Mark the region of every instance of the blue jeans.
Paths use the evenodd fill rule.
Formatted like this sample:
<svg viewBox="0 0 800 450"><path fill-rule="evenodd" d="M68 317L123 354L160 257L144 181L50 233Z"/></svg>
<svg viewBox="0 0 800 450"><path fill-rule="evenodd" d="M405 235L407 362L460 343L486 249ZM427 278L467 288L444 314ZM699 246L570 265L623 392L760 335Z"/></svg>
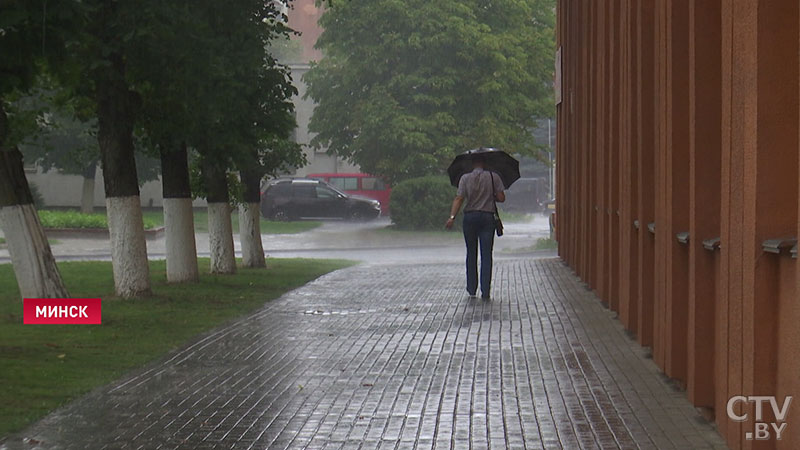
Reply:
<svg viewBox="0 0 800 450"><path fill-rule="evenodd" d="M467 290L470 295L476 295L478 284L478 264L477 260L478 246L480 245L481 262L480 273L480 285L483 298L490 295L490 289L492 273L492 256L495 228L494 213L479 211L471 211L464 214L463 225L463 231L467 250L466 261Z"/></svg>

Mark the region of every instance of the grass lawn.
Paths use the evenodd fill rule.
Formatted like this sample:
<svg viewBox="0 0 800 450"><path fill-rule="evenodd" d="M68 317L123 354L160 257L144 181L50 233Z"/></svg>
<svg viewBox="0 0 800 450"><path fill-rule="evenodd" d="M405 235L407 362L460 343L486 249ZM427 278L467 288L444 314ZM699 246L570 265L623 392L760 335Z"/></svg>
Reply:
<svg viewBox="0 0 800 450"><path fill-rule="evenodd" d="M322 225L322 222L314 221L304 221L282 222L268 221L263 218L260 221L262 234L296 234L311 230ZM208 217L207 210L203 209L194 209L194 217L195 231L204 233L208 231ZM161 210L147 210L142 212L146 221L153 221L161 226L164 222L163 213ZM237 234L239 229L238 218L238 212L232 213L232 221L234 234Z"/></svg>
<svg viewBox="0 0 800 450"><path fill-rule="evenodd" d="M107 219L105 213L99 213L85 214L78 211L70 210L38 210L39 217L43 227L48 228L63 228L70 229L93 228L108 228ZM155 228L158 224L146 217L144 219L144 229L150 229Z"/></svg>
<svg viewBox="0 0 800 450"><path fill-rule="evenodd" d="M287 259L283 260L269 260L269 269L240 269L236 275L223 276L203 275L199 284L168 285L166 281L164 260L150 262L154 296L145 299L123 300L113 297L113 276L110 262L76 262L58 263L72 297L102 297L103 324L98 326L52 325L22 325L22 307L11 265L0 265L0 437L19 430L42 417L55 408L77 397L181 346L194 336L255 310L267 302L326 273L354 264L348 261ZM208 269L208 259L200 259L200 267L204 274Z"/></svg>
<svg viewBox="0 0 800 450"><path fill-rule="evenodd" d="M5 238L1 238L0 236L0 245L5 244L6 242Z"/></svg>
<svg viewBox="0 0 800 450"><path fill-rule="evenodd" d="M101 212L90 214L84 214L74 210L40 210L39 215L44 228L107 228L107 222L105 212ZM313 221L279 222L269 221L262 218L260 222L262 234L295 234L304 232L321 226L323 222ZM143 218L145 229L157 228L164 225L163 210L143 210ZM206 209L194 209L194 220L196 232L208 233L208 215ZM232 221L234 233L238 233L238 212L233 212Z"/></svg>

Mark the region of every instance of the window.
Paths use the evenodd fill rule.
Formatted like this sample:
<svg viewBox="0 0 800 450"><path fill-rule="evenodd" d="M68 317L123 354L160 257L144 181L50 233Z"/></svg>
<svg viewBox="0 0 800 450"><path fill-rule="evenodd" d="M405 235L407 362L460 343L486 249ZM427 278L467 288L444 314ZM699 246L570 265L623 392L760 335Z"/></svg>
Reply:
<svg viewBox="0 0 800 450"><path fill-rule="evenodd" d="M281 183L271 186L268 191L268 195L273 196L286 196L290 194L290 183Z"/></svg>
<svg viewBox="0 0 800 450"><path fill-rule="evenodd" d="M381 179L373 177L366 177L362 179L362 190L374 190L378 191L385 190L386 188L384 181Z"/></svg>
<svg viewBox="0 0 800 450"><path fill-rule="evenodd" d="M294 185L293 188L294 197L303 198L316 198L316 194L315 185Z"/></svg>
<svg viewBox="0 0 800 450"><path fill-rule="evenodd" d="M332 198L337 198L339 194L332 190L322 186L317 186L316 189L316 194L317 198L325 199Z"/></svg>
<svg viewBox="0 0 800 450"><path fill-rule="evenodd" d="M354 177L331 177L329 183L338 189L347 191L348 190L358 190L358 178Z"/></svg>

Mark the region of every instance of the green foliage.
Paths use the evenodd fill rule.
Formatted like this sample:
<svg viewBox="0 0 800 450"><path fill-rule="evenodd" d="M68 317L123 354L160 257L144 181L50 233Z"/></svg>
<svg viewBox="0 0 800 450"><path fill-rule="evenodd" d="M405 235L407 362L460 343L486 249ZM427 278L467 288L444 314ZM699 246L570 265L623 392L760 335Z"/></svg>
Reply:
<svg viewBox="0 0 800 450"><path fill-rule="evenodd" d="M558 242L551 238L539 238L536 243L534 247L535 250L556 250L558 247Z"/></svg>
<svg viewBox="0 0 800 450"><path fill-rule="evenodd" d="M192 337L256 310L269 301L326 273L353 264L338 260L270 260L269 270L240 268L235 275L208 275L209 259L199 259L201 273L200 282L195 284L167 284L165 261L150 261L150 270L153 296L143 301L115 299L111 262L78 262L58 263L66 284L74 297L103 298L103 326L74 326L66 325L38 326L23 325L21 304L11 264L0 265L0 393L0 440L8 434L21 429L63 404L115 379L186 344Z"/></svg>
<svg viewBox="0 0 800 450"><path fill-rule="evenodd" d="M437 176L427 176L403 181L392 188L391 201L392 210L391 217L398 229L411 230L438 230L442 229L449 216L450 208L456 191L445 177Z"/></svg>
<svg viewBox="0 0 800 450"><path fill-rule="evenodd" d="M325 30L317 43L326 56L306 75L310 95L318 104L311 121L310 129L318 134L312 143L359 164L364 171L386 176L393 182L424 174L441 173L456 153L479 146L493 146L516 152L532 154L537 148L529 130L536 125L535 117L548 117L552 108L552 80L554 45L554 0L363 0L337 3L323 16L321 23Z"/></svg>
<svg viewBox="0 0 800 450"><path fill-rule="evenodd" d="M63 45L71 25L76 24L81 2L71 1L47 2L47 0L2 0L0 4L0 64L0 100L16 90L24 90L30 87L36 76L47 62L59 62L63 53Z"/></svg>
<svg viewBox="0 0 800 450"><path fill-rule="evenodd" d="M66 173L82 175L89 166L93 167L97 165L99 158L99 149L96 135L97 121L91 114L85 115L88 101L78 97L73 97L70 92L60 87L54 79L46 75L40 75L29 90L9 97L10 103L8 109L13 133L10 140L17 145L28 163L37 162L46 172L52 168L58 168Z"/></svg>
<svg viewBox="0 0 800 450"><path fill-rule="evenodd" d="M209 194L201 168L201 158L196 156L190 158L189 166L191 191L194 199L203 199L207 198ZM236 206L242 203L242 196L243 188L237 175L232 172L227 172L226 175L227 180L228 194L231 206Z"/></svg>
<svg viewBox="0 0 800 450"><path fill-rule="evenodd" d="M11 138L19 147L28 163L37 163L45 172L55 169L63 173L93 178L100 158L100 152L97 139L97 119L85 111L91 111L91 106L87 106L87 100L81 97L75 97L49 77L41 75L29 91L14 96L9 111L12 122L11 129L15 131ZM143 151L148 142L137 134L134 138L134 143L139 151L135 154L136 169L140 186L146 182L157 179L160 172L160 162Z"/></svg>
<svg viewBox="0 0 800 450"><path fill-rule="evenodd" d="M39 217L43 227L48 228L79 229L108 229L108 224L106 215L101 213L86 214L74 211L39 210ZM144 218L144 229L151 229L157 226L158 223L148 218Z"/></svg>
<svg viewBox="0 0 800 450"><path fill-rule="evenodd" d="M290 221L286 222L278 221L272 221L261 219L260 224L261 234L297 234L312 230L321 226L323 222L315 221ZM208 233L208 212L206 208L197 208L193 210L193 216L194 228L197 233ZM164 223L163 211L148 210L143 212L145 222L150 222L162 227ZM233 210L231 214L232 228L236 234L239 229L239 215L238 210Z"/></svg>
<svg viewBox="0 0 800 450"><path fill-rule="evenodd" d="M297 92L292 83L288 67L281 65L269 51L273 42L279 43L290 38L291 31L285 24L281 9L287 1L239 0L224 3L213 0L190 1L184 0L176 3L183 5L180 18L185 27L177 27L169 20L154 22L154 34L141 37L147 43L146 64L136 67L135 76L145 81L137 85L142 99L142 125L151 141L161 148L176 148L175 142L184 142L212 164L225 170L246 168L262 176L281 171L290 171L306 163L301 147L288 138L296 125L291 99ZM207 197L207 190L203 178L194 176L192 188L195 196ZM241 199L241 189L234 178L229 178L231 197L234 201ZM175 58L181 59L181 65L174 65Z"/></svg>

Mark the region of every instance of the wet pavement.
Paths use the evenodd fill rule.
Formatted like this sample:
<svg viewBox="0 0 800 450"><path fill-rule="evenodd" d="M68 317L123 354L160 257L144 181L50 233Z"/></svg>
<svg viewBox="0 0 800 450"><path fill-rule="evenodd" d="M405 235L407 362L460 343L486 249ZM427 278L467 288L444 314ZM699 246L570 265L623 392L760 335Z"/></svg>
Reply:
<svg viewBox="0 0 800 450"><path fill-rule="evenodd" d="M492 301L468 299L464 294L462 264L366 264L329 274L266 305L259 312L201 337L183 349L111 385L100 388L56 412L0 446L4 449L60 448L242 448L450 449L548 448L726 448L715 431L663 377L643 349L630 339L614 316L558 259L530 257L497 261Z"/></svg>
<svg viewBox="0 0 800 450"><path fill-rule="evenodd" d="M400 262L449 262L463 259L463 241L460 232L442 233L425 233L389 232L385 230L391 223L387 217L364 223L334 221L327 222L315 229L304 233L279 235L273 234L261 235L265 251L269 257L338 258L376 264L392 264ZM499 258L513 256L518 257L519 253L532 246L538 238L549 236L548 218L540 214L530 216L526 222L506 223L505 236L495 240L495 247ZM110 260L110 243L107 237L96 237L88 234L80 238L57 237L51 247L57 261L89 260ZM164 259L166 255L166 242L163 236L147 241L148 256L152 259ZM208 233L196 233L198 257L210 256ZM0 264L10 262L8 251L0 246ZM239 257L241 248L238 234L234 234L235 251Z"/></svg>

